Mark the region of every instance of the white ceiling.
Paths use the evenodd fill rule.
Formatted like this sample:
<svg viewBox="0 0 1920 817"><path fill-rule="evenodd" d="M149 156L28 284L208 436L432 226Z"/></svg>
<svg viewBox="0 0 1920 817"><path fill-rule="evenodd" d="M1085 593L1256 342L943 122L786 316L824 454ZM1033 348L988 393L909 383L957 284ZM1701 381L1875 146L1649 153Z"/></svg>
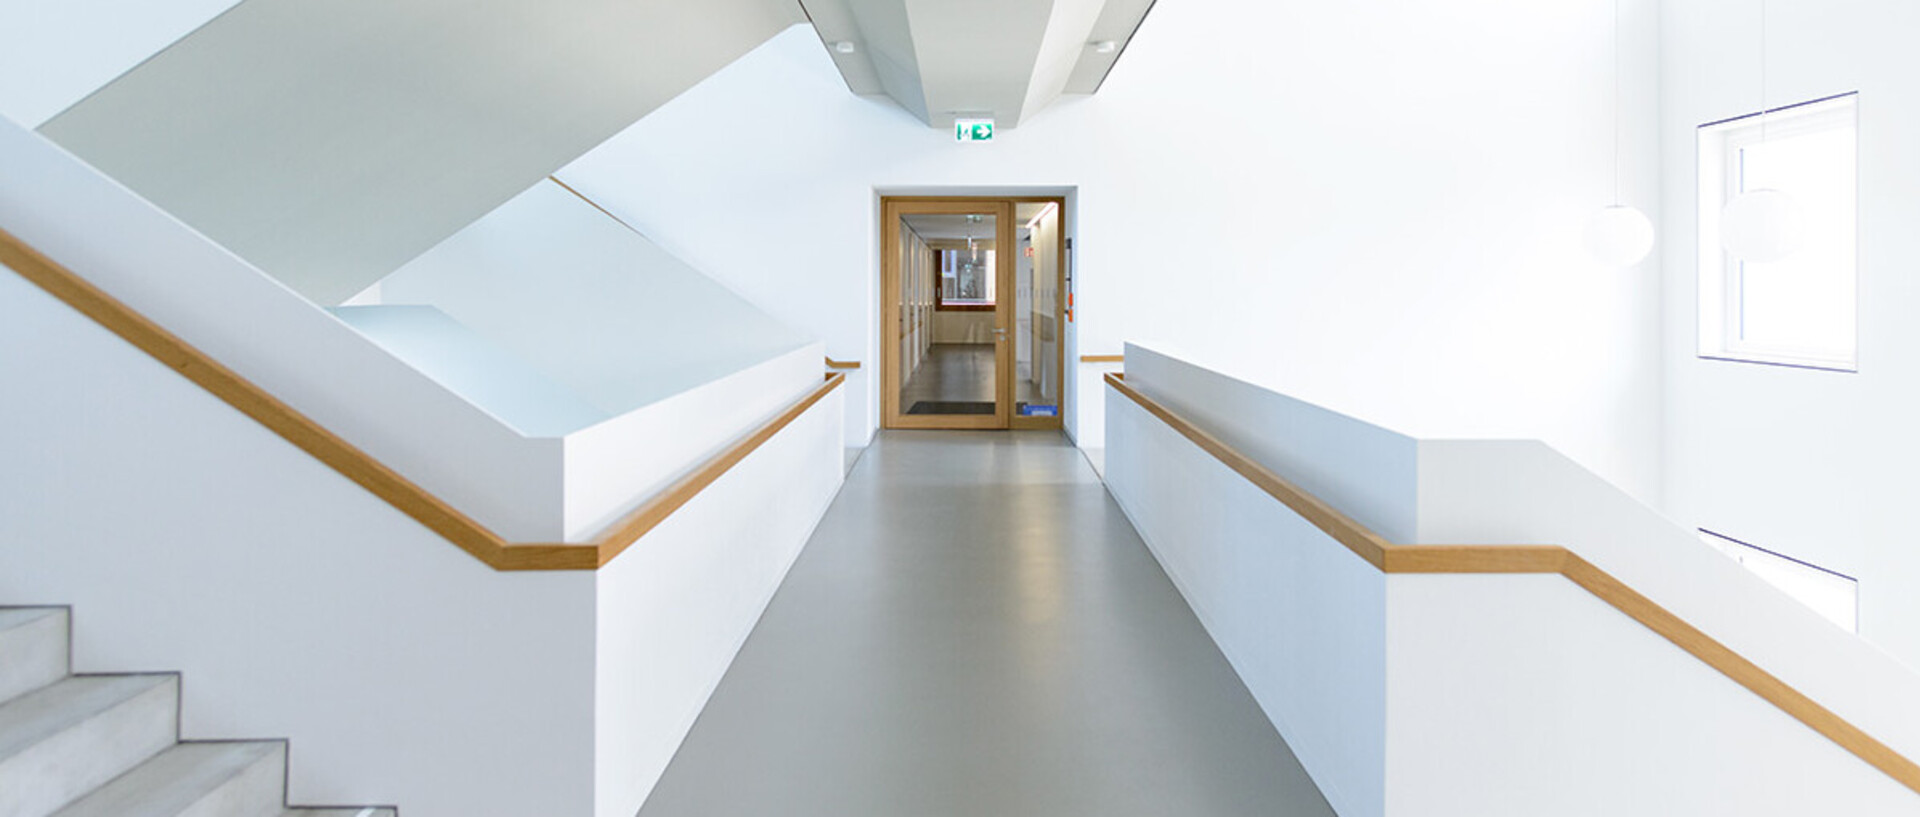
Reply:
<svg viewBox="0 0 1920 817"><path fill-rule="evenodd" d="M43 125L40 132L305 296L322 304L338 304L803 18L796 0L570 0L564 3L475 3L465 0L245 0Z"/></svg>
<svg viewBox="0 0 1920 817"><path fill-rule="evenodd" d="M916 214L903 217L908 227L926 241L951 240L964 240L970 235L976 238L990 240L995 236L996 220L993 216L984 216L980 223L970 223L965 214Z"/></svg>
<svg viewBox="0 0 1920 817"><path fill-rule="evenodd" d="M963 240L970 235L984 239L990 239L995 235L996 220L994 216L984 214L980 223L969 222L966 214L915 214L902 217L908 226L924 240L932 241L945 240ZM1021 202L1015 204L1016 228L1024 233L1027 223L1051 205L1047 202Z"/></svg>
<svg viewBox="0 0 1920 817"><path fill-rule="evenodd" d="M1099 87L1153 4L1151 0L799 0L851 90L860 95L886 95L935 128L950 128L956 117L991 116L999 127L1014 127L1064 94L1092 94ZM1102 53L1095 43L1112 42L1112 50ZM851 54L834 48L840 43L852 44Z"/></svg>

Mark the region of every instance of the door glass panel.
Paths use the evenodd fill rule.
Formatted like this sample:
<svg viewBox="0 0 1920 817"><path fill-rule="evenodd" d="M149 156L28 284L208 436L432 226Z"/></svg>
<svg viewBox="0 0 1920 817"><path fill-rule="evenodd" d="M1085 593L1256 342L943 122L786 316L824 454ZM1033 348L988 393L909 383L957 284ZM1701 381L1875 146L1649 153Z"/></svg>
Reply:
<svg viewBox="0 0 1920 817"><path fill-rule="evenodd" d="M1060 255L1059 207L1049 202L1019 204L1016 209L1017 227L1015 277L1016 300L1015 319L1016 367L1014 415L1025 417L1059 417L1061 353L1057 309Z"/></svg>
<svg viewBox="0 0 1920 817"><path fill-rule="evenodd" d="M996 306L1004 293L998 292L996 245L997 218L990 214L911 214L901 218L899 248L901 337L899 410L906 415L995 415L996 385L999 375L996 357Z"/></svg>

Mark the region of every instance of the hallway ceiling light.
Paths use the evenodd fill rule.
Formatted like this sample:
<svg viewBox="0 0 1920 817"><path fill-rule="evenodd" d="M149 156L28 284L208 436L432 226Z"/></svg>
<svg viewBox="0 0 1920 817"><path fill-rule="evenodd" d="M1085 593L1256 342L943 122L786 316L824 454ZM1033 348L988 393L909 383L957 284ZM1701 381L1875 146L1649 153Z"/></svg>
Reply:
<svg viewBox="0 0 1920 817"><path fill-rule="evenodd" d="M851 54L855 53L857 49L854 42L846 40L833 42L830 47L833 51L840 54Z"/></svg>
<svg viewBox="0 0 1920 817"><path fill-rule="evenodd" d="M1090 43L1091 46L1095 53L1104 54L1114 53L1118 48L1118 42L1111 40L1103 40Z"/></svg>
<svg viewBox="0 0 1920 817"><path fill-rule="evenodd" d="M1638 209L1620 202L1620 176L1621 154L1620 146L1619 79L1619 0L1613 0L1613 95L1612 99L1613 149L1613 203L1600 209L1589 218L1585 231L1585 245L1590 256L1606 266L1623 268L1635 265L1646 257L1654 244L1655 231L1649 218Z"/></svg>
<svg viewBox="0 0 1920 817"><path fill-rule="evenodd" d="M1739 261L1761 263L1778 261L1792 254L1799 246L1801 220L1799 207L1788 194L1776 189L1762 186L1741 193L1726 203L1721 214L1721 239L1724 248ZM1766 144L1768 115L1766 81L1767 31L1767 1L1760 0L1759 88L1760 92L1760 142L1754 148Z"/></svg>

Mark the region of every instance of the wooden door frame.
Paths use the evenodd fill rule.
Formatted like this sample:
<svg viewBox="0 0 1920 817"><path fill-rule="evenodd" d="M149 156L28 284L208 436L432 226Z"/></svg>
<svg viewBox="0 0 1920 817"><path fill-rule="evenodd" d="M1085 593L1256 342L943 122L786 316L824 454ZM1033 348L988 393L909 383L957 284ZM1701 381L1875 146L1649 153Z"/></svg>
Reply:
<svg viewBox="0 0 1920 817"><path fill-rule="evenodd" d="M881 202L881 340L880 347L882 428L994 429L1063 429L1066 408L1065 325L1067 201L1061 196L954 196L883 196ZM903 335L901 326L898 230L901 216L920 214L977 214L996 216L996 288L1005 295L995 301L995 326L1007 328L1004 337L996 332L996 410L994 415L905 415L900 400L899 344ZM1053 417L1020 417L1013 412L1017 401L1017 288L1014 282L1019 223L1015 222L1015 205L1027 203L1054 203L1059 228L1054 250L1055 294L1054 311L1057 415Z"/></svg>

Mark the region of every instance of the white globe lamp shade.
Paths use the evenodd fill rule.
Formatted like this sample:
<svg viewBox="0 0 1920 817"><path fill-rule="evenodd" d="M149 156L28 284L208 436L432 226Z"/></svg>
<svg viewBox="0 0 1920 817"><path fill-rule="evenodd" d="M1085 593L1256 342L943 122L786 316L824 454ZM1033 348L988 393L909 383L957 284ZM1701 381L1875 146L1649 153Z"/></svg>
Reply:
<svg viewBox="0 0 1920 817"><path fill-rule="evenodd" d="M1602 208L1589 219L1585 232L1585 241L1588 252L1596 261L1611 267L1628 267L1638 263L1648 255L1654 243L1655 235L1653 226L1647 216L1635 207L1617 204Z"/></svg>
<svg viewBox="0 0 1920 817"><path fill-rule="evenodd" d="M1796 202L1786 194L1773 188L1758 188L1743 193L1727 203L1721 214L1721 239L1726 250L1742 261L1764 263L1778 261L1792 254L1800 244L1802 221L1801 212Z"/></svg>

